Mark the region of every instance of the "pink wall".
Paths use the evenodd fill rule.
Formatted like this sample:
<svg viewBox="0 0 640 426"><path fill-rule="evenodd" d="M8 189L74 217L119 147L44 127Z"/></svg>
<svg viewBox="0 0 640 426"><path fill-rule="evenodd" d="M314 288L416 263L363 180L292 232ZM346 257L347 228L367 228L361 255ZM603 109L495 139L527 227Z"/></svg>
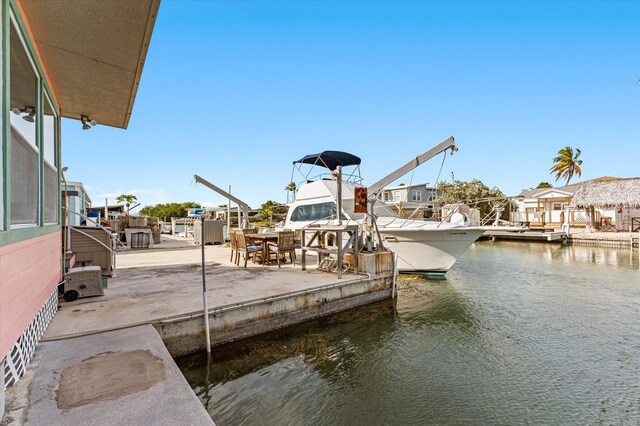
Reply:
<svg viewBox="0 0 640 426"><path fill-rule="evenodd" d="M4 358L42 306L50 294L60 281L62 276L61 267L61 232L55 232L38 237L0 247L0 360Z"/></svg>

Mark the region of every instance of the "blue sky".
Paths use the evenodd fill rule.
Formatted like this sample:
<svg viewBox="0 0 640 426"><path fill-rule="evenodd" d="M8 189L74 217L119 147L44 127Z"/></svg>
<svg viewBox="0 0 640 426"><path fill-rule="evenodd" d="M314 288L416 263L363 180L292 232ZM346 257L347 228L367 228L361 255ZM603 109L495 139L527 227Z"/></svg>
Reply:
<svg viewBox="0 0 640 426"><path fill-rule="evenodd" d="M370 184L452 134L461 150L447 159L440 179L479 179L491 187L496 186L511 196L544 180L557 185L549 173L552 157L565 145L582 149L583 180L605 175L627 177L640 175L640 2L472 1L463 2L269 1L162 1L128 131L101 126L83 132L78 121L63 120L63 164L69 167L67 178L84 182L96 206L119 193L135 193L143 204L190 200L217 206L227 200L193 182L196 173L220 186L232 185L234 194L256 207L266 200L286 201L285 185L290 181L292 160L327 149L348 151L361 157L363 178ZM418 168L412 182L435 182L441 162L440 156Z"/></svg>

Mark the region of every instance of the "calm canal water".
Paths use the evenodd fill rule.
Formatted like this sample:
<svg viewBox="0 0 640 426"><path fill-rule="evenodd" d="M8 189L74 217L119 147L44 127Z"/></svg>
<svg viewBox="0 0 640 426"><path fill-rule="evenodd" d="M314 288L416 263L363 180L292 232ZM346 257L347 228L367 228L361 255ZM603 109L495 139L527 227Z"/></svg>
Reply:
<svg viewBox="0 0 640 426"><path fill-rule="evenodd" d="M217 348L209 366L201 353L177 360L183 373L217 425L388 425L441 424L640 424L640 274L637 250L539 244L487 242L474 245L447 275L447 280L432 281L404 275L395 308L391 302L379 303L244 342Z"/></svg>

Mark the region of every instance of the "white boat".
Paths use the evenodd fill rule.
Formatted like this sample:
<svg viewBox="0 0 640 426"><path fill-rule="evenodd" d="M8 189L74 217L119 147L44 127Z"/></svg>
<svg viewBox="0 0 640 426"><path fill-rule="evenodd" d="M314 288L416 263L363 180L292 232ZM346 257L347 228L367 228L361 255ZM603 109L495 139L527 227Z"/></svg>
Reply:
<svg viewBox="0 0 640 426"><path fill-rule="evenodd" d="M398 255L398 271L408 273L445 274L462 254L483 234L485 229L456 223L437 221L422 219L405 219L398 217L396 213L382 202L373 202L373 209L383 246ZM360 159L353 155L336 151L326 151L320 154L310 155L293 163L302 163L318 165L334 171L328 178L321 175L316 181L305 176L305 181L297 189L295 201L289 204L289 209L283 228L297 230L312 224L335 224L337 220L338 177L336 171L336 166L360 165ZM341 180L341 219L343 224L358 223L364 230L366 214L362 213L354 213L355 188L360 186L359 175L352 174L347 180ZM414 160L411 166L415 167L434 155L454 145L451 137L448 144L443 143ZM386 182L398 174L395 173L369 188L369 195L379 187L384 187Z"/></svg>

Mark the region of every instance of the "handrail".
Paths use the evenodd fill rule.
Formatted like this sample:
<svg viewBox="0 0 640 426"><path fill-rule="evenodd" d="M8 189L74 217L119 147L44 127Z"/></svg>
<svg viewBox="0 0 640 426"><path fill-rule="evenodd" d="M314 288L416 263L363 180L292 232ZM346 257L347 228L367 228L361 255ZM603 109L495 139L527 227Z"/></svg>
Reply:
<svg viewBox="0 0 640 426"><path fill-rule="evenodd" d="M87 216L84 215L75 211L66 209L67 208L63 206L62 208L66 210L70 213L72 213L84 219L89 221L95 225L95 226L100 228L104 231L108 233L110 235L112 235L112 232Z"/></svg>
<svg viewBox="0 0 640 426"><path fill-rule="evenodd" d="M124 246L124 244L109 230L87 216L72 210L67 209L65 205L61 207L69 213L73 213L82 218L91 222L108 234L111 240L112 244L112 248L107 247L105 244L93 237L73 227L74 226L67 225L70 229L80 233L88 237L97 242L103 246L108 249L112 256L113 267L114 271L116 267L116 255L118 252L118 243Z"/></svg>

